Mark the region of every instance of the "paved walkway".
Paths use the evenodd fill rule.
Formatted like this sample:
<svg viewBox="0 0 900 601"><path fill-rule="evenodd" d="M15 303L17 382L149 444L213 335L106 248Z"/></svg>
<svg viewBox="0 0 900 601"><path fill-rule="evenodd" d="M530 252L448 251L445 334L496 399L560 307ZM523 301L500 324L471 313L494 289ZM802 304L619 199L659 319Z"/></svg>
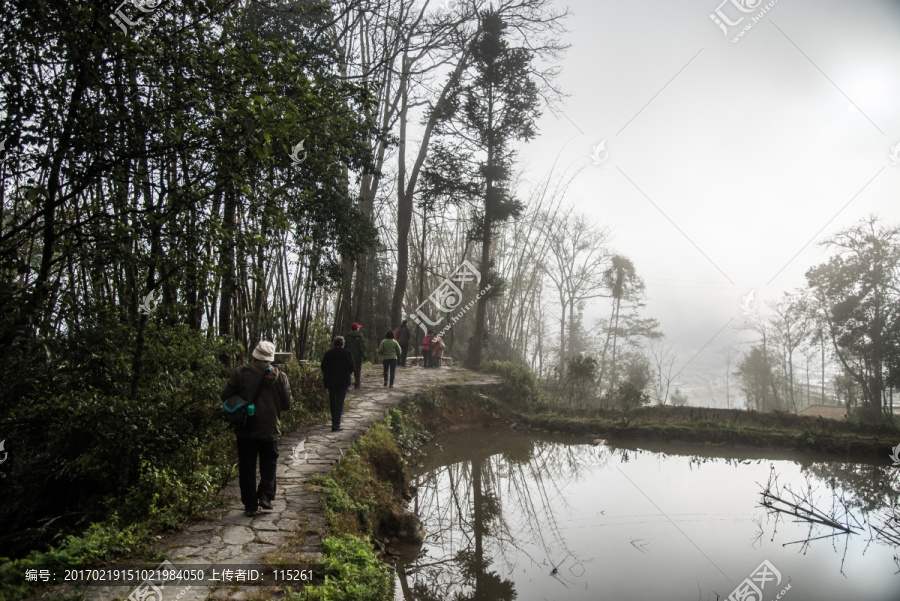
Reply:
<svg viewBox="0 0 900 601"><path fill-rule="evenodd" d="M237 479L221 491L226 508L217 519L195 523L182 532L165 536L158 546L168 554L173 569L189 569L192 564L234 567L263 564L263 555L278 550L290 534L299 534L301 551L313 559L321 557L321 535L325 530L325 511L319 494L303 487L311 476L329 473L350 445L367 429L407 396L436 386L457 385L488 385L500 382L497 377L454 368L431 369L415 368L398 369L395 388L383 388L380 366L364 369L361 389L350 391L342 422L343 431L332 433L329 422L300 429L283 437L279 444L277 491L272 511L260 511L253 519L244 515ZM199 585L188 588L166 586L161 601L202 601L208 598L242 600L262 591L258 587L233 584L217 588ZM102 588L85 588L87 599L109 600L126 598L132 591L122 587ZM292 456L293 449L305 439L305 450L298 455L302 463L297 463Z"/></svg>

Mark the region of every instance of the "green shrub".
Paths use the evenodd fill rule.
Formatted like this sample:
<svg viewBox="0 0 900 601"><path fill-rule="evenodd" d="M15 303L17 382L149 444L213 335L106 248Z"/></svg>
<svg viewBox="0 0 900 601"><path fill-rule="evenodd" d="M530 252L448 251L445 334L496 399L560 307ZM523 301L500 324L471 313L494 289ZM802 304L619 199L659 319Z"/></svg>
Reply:
<svg viewBox="0 0 900 601"><path fill-rule="evenodd" d="M364 539L346 534L345 536L326 538L323 542L323 560L320 569L324 576L324 584L316 586L310 586L291 593L287 598L290 601L385 601L392 599L392 582L390 571L373 552L369 543Z"/></svg>
<svg viewBox="0 0 900 601"><path fill-rule="evenodd" d="M504 380L504 388L506 389L507 397L513 401L521 404L528 408L532 408L541 401L541 392L538 379L528 366L519 363L491 361L482 365L483 371L500 375Z"/></svg>
<svg viewBox="0 0 900 601"><path fill-rule="evenodd" d="M104 524L93 524L79 536L67 536L61 544L45 552L33 551L23 558L13 560L0 556L0 601L17 601L24 598L39 585L32 583L24 583L25 569L47 569L60 575L64 569L86 565L93 566L118 558L147 553L153 537L147 529L139 525L131 525L120 529L118 517L114 515Z"/></svg>
<svg viewBox="0 0 900 601"><path fill-rule="evenodd" d="M288 377L292 389L293 403L292 409L282 415L282 431L290 431L298 424L326 418L329 414L329 406L327 392L323 387L322 372L316 367L290 360L287 364L278 368Z"/></svg>

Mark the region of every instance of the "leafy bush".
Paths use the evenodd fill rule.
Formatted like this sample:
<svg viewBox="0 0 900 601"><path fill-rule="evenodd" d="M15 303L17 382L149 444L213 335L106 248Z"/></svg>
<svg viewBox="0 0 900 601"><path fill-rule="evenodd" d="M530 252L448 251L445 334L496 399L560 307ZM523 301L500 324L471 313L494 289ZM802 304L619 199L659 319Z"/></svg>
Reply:
<svg viewBox="0 0 900 601"><path fill-rule="evenodd" d="M528 366L519 363L491 361L482 365L483 371L503 376L507 397L528 407L532 407L535 403L539 403L541 399L541 392L537 377Z"/></svg>
<svg viewBox="0 0 900 601"><path fill-rule="evenodd" d="M288 601L388 601L392 596L392 582L389 569L374 554L369 543L364 539L349 535L326 538L323 542L323 561L320 569L324 576L324 583L319 586L309 586L287 596Z"/></svg>
<svg viewBox="0 0 900 601"><path fill-rule="evenodd" d="M327 391L323 387L323 380L321 370L308 364L301 364L295 361L290 361L286 365L279 367L288 378L292 389L293 405L290 411L282 415L282 431L290 431L298 424L326 418L330 415Z"/></svg>
<svg viewBox="0 0 900 601"><path fill-rule="evenodd" d="M615 401L616 406L625 411L636 409L642 406L650 401L649 397L630 381L626 381L618 386L616 390Z"/></svg>
<svg viewBox="0 0 900 601"><path fill-rule="evenodd" d="M5 425L15 427L15 435L3 435L11 458L3 467L4 502L0 507L0 549L15 558L34 550L46 550L117 513L123 525L136 524L151 532L175 528L205 507L235 474L236 454L233 434L219 415L219 396L228 375L219 358L236 354L240 346L184 326L153 322L146 324L139 368L133 365L138 333L123 324L115 312L97 310L90 319L72 325L67 335L38 345L34 341L21 358L0 363L0 384L11 394L0 397L0 411ZM318 370L293 362L283 367L292 384L294 406L283 414L283 431L327 415L327 400Z"/></svg>
<svg viewBox="0 0 900 601"><path fill-rule="evenodd" d="M121 557L147 552L152 536L143 526L135 525L120 528L118 518L114 515L106 524L92 524L81 536L67 536L62 543L46 552L32 551L25 557L13 560L0 556L0 601L17 601L26 597L39 585L23 582L26 569L46 569L59 574L65 569L86 565L94 565Z"/></svg>
<svg viewBox="0 0 900 601"><path fill-rule="evenodd" d="M18 382L6 365L0 367L0 383L16 390L1 403L8 422L15 425L15 437L10 436L7 444L17 450L9 464L7 500L0 508L5 548L15 555L47 545L84 528L85 523L100 521L125 505L129 491L143 479L148 465L166 474L169 485L175 475L190 487L223 480L226 474L214 468L201 474L204 463L233 463L233 459L223 447L230 433L218 416L217 397L225 382L217 356L232 347L221 339L209 338L184 326L147 325L140 368L136 371L131 363L136 345L134 332L120 324L113 314L99 314L94 321L73 325L68 337L57 340L47 356L36 357L46 361L47 376L39 381ZM123 520L141 514L141 510L128 511ZM196 498L179 505L196 506Z"/></svg>

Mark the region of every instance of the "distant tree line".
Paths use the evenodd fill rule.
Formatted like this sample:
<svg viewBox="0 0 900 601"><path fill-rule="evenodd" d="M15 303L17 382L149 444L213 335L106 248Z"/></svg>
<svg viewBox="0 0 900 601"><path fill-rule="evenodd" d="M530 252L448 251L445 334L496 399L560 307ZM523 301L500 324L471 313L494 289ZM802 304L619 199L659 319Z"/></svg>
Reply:
<svg viewBox="0 0 900 601"><path fill-rule="evenodd" d="M735 370L750 409L796 411L804 405L820 403L843 405L851 416L855 410L863 419L878 420L892 417L895 390L900 384L900 226L885 224L871 216L829 238L822 244L833 253L828 261L806 271L806 288L784 294L782 299L745 319L744 327L755 334L757 340L739 359Z"/></svg>

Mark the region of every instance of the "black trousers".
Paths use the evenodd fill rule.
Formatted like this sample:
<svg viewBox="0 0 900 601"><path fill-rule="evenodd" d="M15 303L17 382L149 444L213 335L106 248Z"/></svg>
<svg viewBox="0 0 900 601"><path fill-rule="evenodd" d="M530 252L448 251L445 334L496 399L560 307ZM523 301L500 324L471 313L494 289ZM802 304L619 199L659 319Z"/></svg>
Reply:
<svg viewBox="0 0 900 601"><path fill-rule="evenodd" d="M346 398L348 387L337 389L328 389L330 410L332 422L332 430L335 430L340 427L341 419L343 411L345 398Z"/></svg>
<svg viewBox="0 0 900 601"><path fill-rule="evenodd" d="M270 500L274 499L276 490L276 473L278 453L278 442L237 438L239 474L239 482L241 494L241 500L247 510L258 510L259 495L264 492ZM257 457L259 461L260 480L258 486L256 479Z"/></svg>
<svg viewBox="0 0 900 601"><path fill-rule="evenodd" d="M383 363L384 381L386 385L390 380L390 386L393 386L395 378L396 369L397 365L397 359L385 359L381 362Z"/></svg>
<svg viewBox="0 0 900 601"><path fill-rule="evenodd" d="M423 367L427 368L431 367L432 357L432 351L429 349L422 350L423 362Z"/></svg>
<svg viewBox="0 0 900 601"><path fill-rule="evenodd" d="M354 370L354 388L360 388L361 376L362 360L358 361L354 358L355 369Z"/></svg>
<svg viewBox="0 0 900 601"><path fill-rule="evenodd" d="M406 361L408 353L409 342L400 342L401 351L401 355L399 359L399 365L405 367L406 367Z"/></svg>

